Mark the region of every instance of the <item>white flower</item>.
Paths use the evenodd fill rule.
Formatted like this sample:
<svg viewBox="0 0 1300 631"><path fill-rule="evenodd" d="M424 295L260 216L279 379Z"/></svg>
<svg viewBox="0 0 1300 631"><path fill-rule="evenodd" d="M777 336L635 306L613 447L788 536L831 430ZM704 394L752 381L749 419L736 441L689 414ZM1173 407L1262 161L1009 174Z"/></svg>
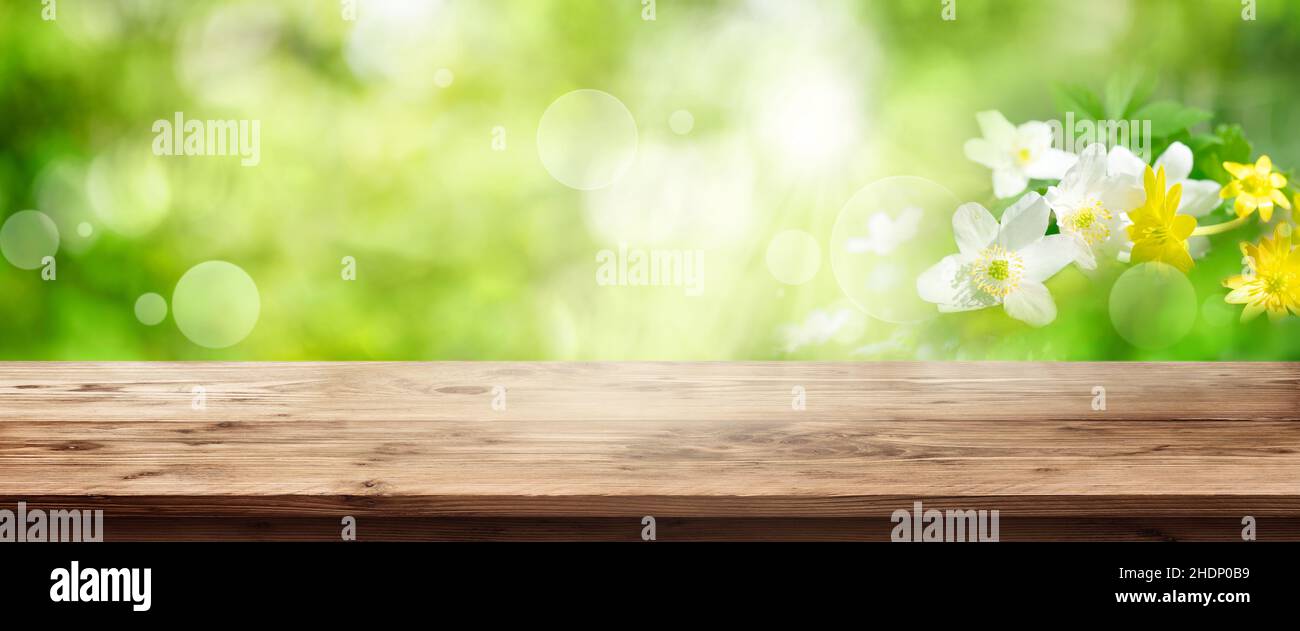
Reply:
<svg viewBox="0 0 1300 631"><path fill-rule="evenodd" d="M1127 212L1140 206L1144 200L1144 191L1138 184L1138 180L1127 175L1108 175L1108 160L1105 146L1095 143L1084 150L1075 166L1066 172L1059 184L1048 189L1045 199L1057 216L1057 224L1061 234L1068 236L1074 249L1074 261L1083 269L1095 269L1097 264L1096 252L1103 251L1114 257L1127 239L1123 227L1127 221Z"/></svg>
<svg viewBox="0 0 1300 631"><path fill-rule="evenodd" d="M958 208L953 217L954 236L960 252L946 257L917 278L917 291L922 299L936 304L941 312L976 310L1001 304L1010 316L1037 327L1047 325L1056 318L1056 308L1050 293L1043 282L1069 264L1075 253L1068 236L1059 234L1044 236L1051 210L1040 195L1030 192L1005 211L999 224L987 209L976 203L965 204Z"/></svg>
<svg viewBox="0 0 1300 631"><path fill-rule="evenodd" d="M1165 168L1167 186L1182 183L1182 195L1177 213L1203 217L1218 207L1221 201L1219 197L1220 184L1213 181L1188 179L1194 163L1193 155L1189 147L1180 142L1174 142L1156 160L1152 168L1158 171L1161 167ZM1147 165L1144 160L1122 145L1117 145L1111 149L1107 160L1109 172L1113 175L1131 176L1136 182L1140 182ZM1188 240L1189 251L1194 258L1201 258L1209 251L1209 237L1197 236ZM1128 251L1121 254L1121 260L1127 260Z"/></svg>
<svg viewBox="0 0 1300 631"><path fill-rule="evenodd" d="M1024 191L1030 179L1060 179L1078 158L1072 154L1052 147L1054 136L1051 126L1043 122L1031 121L1015 127L998 111L979 112L976 117L984 138L969 139L963 149L969 159L992 169L994 194L999 198L1011 197Z"/></svg>
<svg viewBox="0 0 1300 631"><path fill-rule="evenodd" d="M883 211L876 212L868 218L867 233L864 237L849 238L846 243L846 250L851 253L872 252L880 256L888 255L903 243L915 237L918 231L923 212L918 207L908 207L901 212L897 220L891 219L889 215Z"/></svg>

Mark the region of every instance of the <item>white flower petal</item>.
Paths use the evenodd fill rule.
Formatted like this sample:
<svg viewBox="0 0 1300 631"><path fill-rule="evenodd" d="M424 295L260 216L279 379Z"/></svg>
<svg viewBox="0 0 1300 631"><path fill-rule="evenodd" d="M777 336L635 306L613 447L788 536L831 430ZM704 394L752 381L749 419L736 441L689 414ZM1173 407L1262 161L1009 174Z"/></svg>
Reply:
<svg viewBox="0 0 1300 631"><path fill-rule="evenodd" d="M968 273L969 259L958 253L946 257L924 272L916 280L917 293L922 299L937 304L940 312L954 312L981 309L999 304L997 298L983 292L974 286Z"/></svg>
<svg viewBox="0 0 1300 631"><path fill-rule="evenodd" d="M1173 142L1155 162L1153 168L1158 171L1161 166L1165 168L1167 181L1170 185L1185 180L1191 172L1193 165L1193 156L1190 148L1180 142Z"/></svg>
<svg viewBox="0 0 1300 631"><path fill-rule="evenodd" d="M1054 186L1049 186L1043 197L1053 211L1056 211L1058 215L1074 208L1081 201L1073 191Z"/></svg>
<svg viewBox="0 0 1300 631"><path fill-rule="evenodd" d="M1016 130L1015 126L1007 120L1001 112L994 110L976 113L976 118L982 134L989 141L996 146L1009 151L1015 136Z"/></svg>
<svg viewBox="0 0 1300 631"><path fill-rule="evenodd" d="M1107 156L1105 147L1100 144L1091 144L1080 155L1078 161L1066 174L1062 182L1062 186L1085 187L1089 189L1097 187L1107 177Z"/></svg>
<svg viewBox="0 0 1300 631"><path fill-rule="evenodd" d="M1101 184L1098 199L1104 207L1114 213L1125 213L1141 206L1145 201L1145 192L1136 178L1126 175L1107 177Z"/></svg>
<svg viewBox="0 0 1300 631"><path fill-rule="evenodd" d="M1110 149L1108 157L1108 170L1111 175L1125 175L1140 179L1145 171L1146 163L1126 147L1122 145L1116 145Z"/></svg>
<svg viewBox="0 0 1300 631"><path fill-rule="evenodd" d="M993 170L993 188L996 197L1001 198L1011 197L1024 191L1028 184L1029 178L1019 170L1013 167L1004 167Z"/></svg>
<svg viewBox="0 0 1300 631"><path fill-rule="evenodd" d="M1035 192L1029 192L1004 211L1002 216L998 238L998 243L1008 250L1017 251L1034 243L1042 238L1047 228L1050 210L1043 198Z"/></svg>
<svg viewBox="0 0 1300 631"><path fill-rule="evenodd" d="M1046 123L1039 121L1029 121L1019 126L1016 130L1015 146L1019 148L1026 148L1037 154L1051 147L1054 139L1052 128Z"/></svg>
<svg viewBox="0 0 1300 631"><path fill-rule="evenodd" d="M1041 282L1055 275L1071 262L1080 258L1079 249L1081 245L1095 268L1095 260L1085 242L1070 235L1055 234L1046 236L1019 251L1025 262L1025 279L1034 282Z"/></svg>
<svg viewBox="0 0 1300 631"><path fill-rule="evenodd" d="M1096 269L1097 265L1097 258L1091 246L1081 239L1073 239L1075 252L1073 261L1081 269L1090 271Z"/></svg>
<svg viewBox="0 0 1300 631"><path fill-rule="evenodd" d="M1129 263L1131 258L1131 252L1134 245L1133 241L1129 237L1127 230L1133 223L1126 213L1120 216L1115 230L1108 244L1117 250L1116 259L1125 263Z"/></svg>
<svg viewBox="0 0 1300 631"><path fill-rule="evenodd" d="M1188 239L1187 244L1190 255L1195 259L1202 259L1208 254L1211 248L1211 241L1209 237L1203 236L1193 236Z"/></svg>
<svg viewBox="0 0 1300 631"><path fill-rule="evenodd" d="M1009 155L987 139L981 138L967 140L964 146L964 152L967 158L977 163L990 168L995 168L1006 163Z"/></svg>
<svg viewBox="0 0 1300 631"><path fill-rule="evenodd" d="M1024 282L1018 289L1007 296L1003 305L1008 315L1035 327L1042 327L1055 320L1057 312L1055 304L1049 291L1042 283L1032 282Z"/></svg>
<svg viewBox="0 0 1300 631"><path fill-rule="evenodd" d="M1078 157L1068 152L1049 147L1041 152L1033 162L1025 166L1024 172L1030 177L1036 179L1060 179L1077 162Z"/></svg>
<svg viewBox="0 0 1300 631"><path fill-rule="evenodd" d="M1216 182L1205 180L1183 180L1182 198L1177 212L1197 217L1202 217L1217 208L1221 201L1219 194L1221 186Z"/></svg>
<svg viewBox="0 0 1300 631"><path fill-rule="evenodd" d="M956 278L961 267L963 259L961 255L954 254L945 257L917 277L916 284L918 295L925 301L938 304L950 303L955 300L959 290Z"/></svg>
<svg viewBox="0 0 1300 631"><path fill-rule="evenodd" d="M976 256L997 238L999 230L998 222L987 209L977 203L967 203L959 207L954 214L952 222L955 240L961 253L968 256Z"/></svg>

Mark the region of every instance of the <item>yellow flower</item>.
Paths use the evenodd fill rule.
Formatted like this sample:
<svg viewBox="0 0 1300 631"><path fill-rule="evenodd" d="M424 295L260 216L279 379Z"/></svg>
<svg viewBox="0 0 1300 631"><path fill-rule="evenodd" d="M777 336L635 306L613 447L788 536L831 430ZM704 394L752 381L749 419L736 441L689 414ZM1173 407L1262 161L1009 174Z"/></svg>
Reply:
<svg viewBox="0 0 1300 631"><path fill-rule="evenodd" d="M1246 305L1242 314L1242 321L1248 321L1266 310L1271 320L1277 320L1289 313L1300 315L1300 248L1292 248L1289 224L1281 224L1273 237L1264 239L1257 245L1242 243L1241 248L1250 266L1245 274L1226 279L1223 284L1233 290L1225 298L1226 303Z"/></svg>
<svg viewBox="0 0 1300 631"><path fill-rule="evenodd" d="M1134 263L1150 261L1167 263L1186 273L1192 267L1193 261L1188 251L1187 242L1197 224L1196 219L1189 215L1175 214L1180 203L1182 188L1181 184L1176 184L1165 192L1166 177L1163 166L1156 174L1147 166L1144 176L1144 185L1147 200L1143 206L1129 213L1133 224L1127 227L1128 236L1134 243L1131 259Z"/></svg>
<svg viewBox="0 0 1300 631"><path fill-rule="evenodd" d="M1254 165L1229 162L1224 162L1223 166L1235 179L1220 191L1220 197L1224 199L1235 197L1234 209L1238 217L1244 217L1258 209L1261 219L1266 222L1271 219L1275 204L1289 210L1292 206L1280 189L1287 185L1287 179L1281 174L1273 171L1270 158L1265 155L1260 157Z"/></svg>

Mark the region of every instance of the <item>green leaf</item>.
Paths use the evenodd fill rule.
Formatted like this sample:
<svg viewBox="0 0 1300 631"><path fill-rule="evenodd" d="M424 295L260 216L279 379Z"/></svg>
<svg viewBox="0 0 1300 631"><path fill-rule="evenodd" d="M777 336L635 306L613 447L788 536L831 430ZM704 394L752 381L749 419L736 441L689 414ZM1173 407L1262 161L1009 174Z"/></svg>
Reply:
<svg viewBox="0 0 1300 631"><path fill-rule="evenodd" d="M1192 146L1195 157L1194 169L1192 175L1193 179L1210 179L1225 185L1232 177L1222 168L1222 163L1226 161L1247 163L1252 161L1252 145L1245 137L1240 126L1222 124L1217 127L1213 136L1199 135L1193 139L1202 138L1208 143L1202 151Z"/></svg>
<svg viewBox="0 0 1300 631"><path fill-rule="evenodd" d="M1157 80L1154 74L1144 73L1140 75L1124 114L1124 118L1131 118L1141 108L1147 104L1157 85Z"/></svg>
<svg viewBox="0 0 1300 631"><path fill-rule="evenodd" d="M1212 180L1225 185L1230 178L1222 166L1222 161L1216 148L1202 153L1194 153L1194 167L1189 177L1193 179Z"/></svg>
<svg viewBox="0 0 1300 631"><path fill-rule="evenodd" d="M1223 141L1217 134L1192 134L1186 143L1193 153L1197 155L1203 152L1223 145Z"/></svg>
<svg viewBox="0 0 1300 631"><path fill-rule="evenodd" d="M1175 101L1160 101L1144 106L1134 114L1138 120L1151 120L1151 132L1154 137L1164 137L1189 128L1212 118L1212 113L1197 108L1187 107Z"/></svg>
<svg viewBox="0 0 1300 631"><path fill-rule="evenodd" d="M1153 76L1141 71L1132 70L1118 73L1112 76L1108 82L1105 91L1105 118L1112 120L1118 120L1127 118L1145 104L1155 86L1155 81Z"/></svg>
<svg viewBox="0 0 1300 631"><path fill-rule="evenodd" d="M1105 107L1098 96L1086 88L1081 86L1065 84L1057 84L1052 86L1052 92L1058 109L1061 113L1074 112L1079 119L1085 119L1100 120L1105 118Z"/></svg>
<svg viewBox="0 0 1300 631"><path fill-rule="evenodd" d="M1222 146L1219 153L1223 160L1243 163L1252 162L1252 145L1245 137L1240 125L1230 125L1222 124L1216 130L1216 134L1220 138Z"/></svg>

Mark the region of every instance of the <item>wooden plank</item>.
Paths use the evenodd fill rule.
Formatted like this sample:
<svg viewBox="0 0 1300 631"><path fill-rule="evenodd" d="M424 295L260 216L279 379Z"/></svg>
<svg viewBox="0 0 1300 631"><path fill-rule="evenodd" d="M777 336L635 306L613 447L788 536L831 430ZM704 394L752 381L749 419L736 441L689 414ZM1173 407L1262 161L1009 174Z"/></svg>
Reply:
<svg viewBox="0 0 1300 631"><path fill-rule="evenodd" d="M565 518L399 517L363 518L358 525L365 541L616 541L629 542L642 541L640 519L576 517ZM1000 541L1045 541L1068 540L1107 541L1241 541L1239 520L1232 518L1086 518L1065 521L1057 518L1005 518L1000 527ZM884 518L661 518L657 524L657 541L818 541L837 542L888 541L893 523ZM129 517L111 521L110 538L143 541L340 541L339 519L330 517L226 518L188 517ZM1261 526L1258 541L1292 541L1300 539L1300 519L1268 519Z"/></svg>
<svg viewBox="0 0 1300 631"><path fill-rule="evenodd" d="M5 422L0 430L0 467L15 472L0 479L0 494L264 494L441 496L622 495L702 496L991 495L1238 494L1245 488L1256 494L1290 494L1300 487L1300 422L1247 423L1158 421L1137 423L1071 422L977 422L962 424L940 421L876 422L866 429L833 422L781 422L738 429L725 423L682 420L642 422L329 422L323 423L227 422Z"/></svg>
<svg viewBox="0 0 1300 631"><path fill-rule="evenodd" d="M642 514L687 521L676 530L682 538L753 538L763 526L773 538L843 538L846 519L887 526L890 513L922 499L927 508L999 509L1006 538L1161 538L1232 538L1243 515L1274 518L1273 537L1298 532L1300 501L1300 363L488 363L0 363L0 508L23 500L34 506L97 506L121 521L123 537L167 538L167 516L200 520L191 533L211 533L224 519L236 539L258 520L274 520L276 536L313 536L340 514L366 515L396 537L474 538L510 538L510 528L543 519L552 538L601 538ZM1105 388L1106 409L1093 410L1096 387ZM806 397L805 410L791 405L798 391ZM195 387L203 389L203 409L195 409ZM569 537L554 529L566 522L574 529Z"/></svg>
<svg viewBox="0 0 1300 631"><path fill-rule="evenodd" d="M0 362L0 418L11 420L191 420L219 416L248 420L675 420L766 421L788 419L856 421L879 420L1053 420L1101 417L1107 420L1294 420L1300 397L1300 370L1294 364L1275 363L793 362L626 362L569 363L451 362L417 363L362 362L316 363L48 363ZM508 409L489 415L493 386L508 387ZM196 415L190 405L193 386L205 387L209 415ZM1091 408L1093 387L1107 388L1108 412L1098 416ZM810 395L806 411L791 410L792 387L803 386Z"/></svg>

